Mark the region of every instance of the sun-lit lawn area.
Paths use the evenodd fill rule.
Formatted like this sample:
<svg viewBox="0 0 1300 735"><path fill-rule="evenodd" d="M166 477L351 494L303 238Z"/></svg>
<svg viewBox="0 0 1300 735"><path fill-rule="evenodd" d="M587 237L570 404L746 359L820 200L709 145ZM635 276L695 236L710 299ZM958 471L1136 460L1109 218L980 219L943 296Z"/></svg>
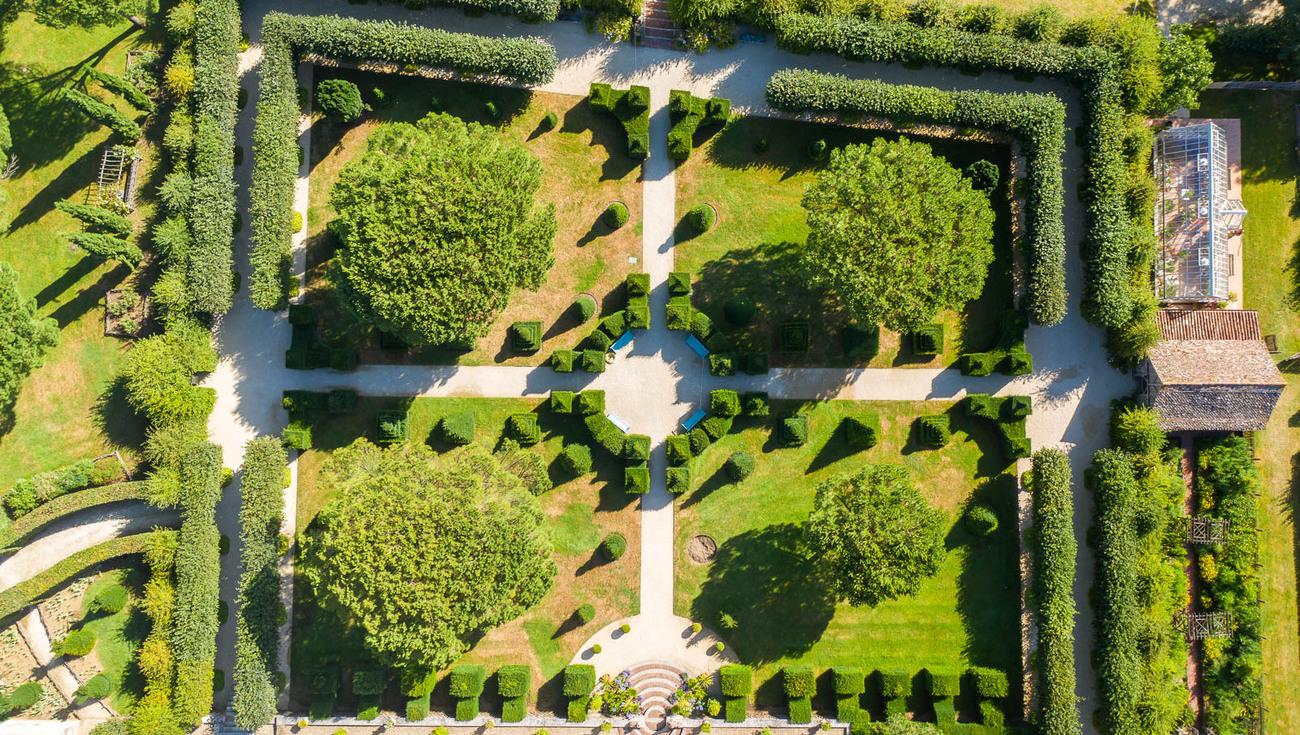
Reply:
<svg viewBox="0 0 1300 735"><path fill-rule="evenodd" d="M566 442L590 442L589 433L575 418L553 414L533 399L420 398L416 400L363 398L354 413L329 417L315 424L312 448L299 457L298 528L302 531L330 498L323 496L316 479L329 451L363 436L376 439L378 413L382 410L407 409L409 420L409 442L427 442L440 451L448 448L432 432L444 415L467 412L475 415L475 442L489 448L497 445L509 414L538 412L544 439L535 449L547 460L556 487L540 497L559 570L554 586L541 603L517 619L487 633L459 662L485 663L491 672L499 665L525 663L533 667L535 688L556 676L582 643L605 623L637 612L640 526L635 498L622 491L622 463L595 451L595 472L570 481L552 464ZM350 657L360 653L352 643L338 640L337 628L306 604L296 610L294 657L300 663L308 659L301 641L318 641L332 650L342 645ZM602 538L617 530L628 539L627 552L616 562L606 562L597 550ZM595 606L595 620L580 626L573 613L584 602ZM561 703L553 687L539 691L541 708L552 710ZM301 582L294 588L300 602L309 598L306 582Z"/></svg>
<svg viewBox="0 0 1300 735"><path fill-rule="evenodd" d="M1193 116L1236 118L1242 119L1243 201L1249 213L1244 225L1244 306L1259 311L1264 334L1277 334L1282 357L1300 352L1300 326L1295 309L1300 289L1296 267L1300 260L1300 218L1296 218L1297 188L1300 166L1297 162L1294 111L1300 95L1284 93L1216 90L1203 93L1202 106ZM1261 504L1260 562L1262 566L1262 592L1265 728L1268 732L1300 732L1300 698L1296 698L1296 683L1300 678L1300 603L1297 598L1297 575L1300 571L1300 535L1295 522L1300 499L1300 421L1300 376L1292 368L1283 371L1289 383L1267 429L1254 437L1264 483Z"/></svg>
<svg viewBox="0 0 1300 735"><path fill-rule="evenodd" d="M739 626L720 633L740 659L757 667L757 682L769 681L782 666L799 663L821 668L849 665L873 668L901 668L989 666L1017 671L1019 656L1019 600L1014 481L991 426L966 418L959 407L947 402L773 402L771 419L747 419L693 462L693 473L701 481L678 502L675 604L677 613L718 628L721 613L734 617ZM903 464L928 502L948 515L953 525L946 538L948 553L938 574L925 581L918 596L887 601L872 608L836 604L817 566L803 551L802 526L813 506L816 485L823 479L860 468L865 463ZM878 414L883 432L879 445L854 455L838 428L845 416ZM926 449L916 445L913 424L917 416L946 412L951 416L954 437L944 449ZM964 508L975 499L995 507L1001 525L993 537L980 540L968 533L959 518ZM773 423L798 411L809 416L809 441L800 448L778 448L771 436ZM753 475L733 485L721 467L732 451L746 450L759 460ZM712 562L699 564L688 556L688 542L699 533L715 539L718 553ZM784 703L778 680L758 689L759 704L778 707Z"/></svg>
<svg viewBox="0 0 1300 735"><path fill-rule="evenodd" d="M822 138L831 147L868 142L882 134L859 128L752 117L736 117L694 152L677 171L677 210L679 217L698 204L709 204L717 211L717 224L707 233L693 237L683 224L678 229L674 268L694 274L694 305L708 313L716 324L726 327L723 306L730 297L746 295L758 309L751 327L728 330L742 347L772 351L772 364L849 365L839 332L850 319L826 293L810 286L799 262L799 250L809 234L800 198L821 167L808 156L809 145ZM989 270L983 295L960 313L943 311L937 318L945 327L944 351L934 359L911 355L910 345L897 334L881 329L879 353L868 363L871 367L950 365L961 352L991 348L1013 299L1006 147L980 143L923 139L954 166L961 167L985 158L1000 166L1003 182L991 195L995 213L995 260ZM787 321L808 321L812 340L807 354L777 353L779 328ZM757 153L755 145L765 139L768 149Z"/></svg>
<svg viewBox="0 0 1300 735"><path fill-rule="evenodd" d="M380 105L360 122L349 126L319 116L313 126L308 227L308 299L323 315L324 337L330 343L363 345L362 362L483 363L540 364L554 349L572 347L586 334L567 311L579 293L590 293L600 303L609 298L628 273L640 270L641 192L638 166L623 153L622 132L615 121L591 110L584 98L465 83L317 68L316 81L335 75L355 80L369 103L374 87L383 88L388 105ZM498 127L502 135L519 142L542 163L544 174L538 200L555 204L558 229L554 245L555 264L537 293L520 289L475 348L469 353L427 349L407 353L379 350L376 337L339 315L332 287L325 275L338 243L326 229L333 215L329 203L330 190L345 165L365 151L367 135L385 121L416 121L435 108L466 120ZM544 332L543 348L534 355L514 355L507 344L508 325L519 320L541 320ZM614 200L626 204L631 218L622 228L611 232L600 220L601 213ZM548 133L538 125L548 112L555 112L559 124ZM493 121L484 110L488 101L496 105L500 118Z"/></svg>
<svg viewBox="0 0 1300 735"><path fill-rule="evenodd" d="M137 648L150 631L148 619L137 605L145 576L142 568L137 567L129 570L112 570L102 575L88 587L82 599L82 613L87 621L82 627L94 631L96 640L94 655L102 672L108 675L115 685L109 700L114 709L120 712L129 710L143 690L143 678L134 663ZM100 591L111 584L125 584L132 593L132 601L125 609L113 614L88 614L89 605Z"/></svg>
<svg viewBox="0 0 1300 735"><path fill-rule="evenodd" d="M9 119L18 163L15 175L3 184L10 198L3 220L12 220L9 230L0 232L0 258L17 269L23 296L36 299L41 315L55 318L60 326L60 344L46 355L45 364L24 383L11 429L0 428L0 488L7 488L15 478L140 442L141 426L116 400L102 402L120 365L124 347L121 341L103 335L103 293L131 277L127 268L88 257L61 237L80 228L76 221L53 208L58 199L85 200L95 180L108 131L93 124L58 98L62 89L72 85L77 68L86 63L115 74L124 74L127 52L146 42L129 24L99 29L54 29L37 24L26 13L7 26L0 56L0 101ZM151 148L143 144L139 150L145 158L136 221L144 222L152 209Z"/></svg>
<svg viewBox="0 0 1300 735"><path fill-rule="evenodd" d="M1021 13L1042 5L1050 5L1061 11L1063 15L1070 19L1100 16L1120 15L1130 12L1135 8L1143 6L1151 6L1151 0L1046 0L992 0L992 4L1001 8L1010 14ZM978 2L984 2L988 0L956 0L958 5Z"/></svg>

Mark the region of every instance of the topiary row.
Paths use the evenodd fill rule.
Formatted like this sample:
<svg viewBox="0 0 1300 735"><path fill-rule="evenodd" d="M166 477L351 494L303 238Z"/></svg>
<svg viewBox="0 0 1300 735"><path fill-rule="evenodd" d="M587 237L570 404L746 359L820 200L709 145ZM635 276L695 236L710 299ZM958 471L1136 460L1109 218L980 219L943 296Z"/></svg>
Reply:
<svg viewBox="0 0 1300 735"><path fill-rule="evenodd" d="M1082 728L1075 693L1076 684L1073 631L1076 612L1073 595L1077 546L1073 528L1073 498L1071 492L1071 473L1068 456L1058 449L1044 448L1034 454L1029 486L1032 493L1035 533L1031 535L1034 564L1035 613L1038 627L1037 680L1040 705L1037 720L1042 735L1078 735Z"/></svg>
<svg viewBox="0 0 1300 735"><path fill-rule="evenodd" d="M978 91L948 91L910 85L897 85L874 80L861 80L803 70L784 70L774 73L767 85L766 96L770 105L782 110L871 115L901 122L923 122L997 130L1017 137L1022 143L1027 159L1027 206L1029 273L1026 301L1029 313L1036 323L1052 325L1061 322L1066 311L1065 264L1065 237L1063 219L1063 196L1064 106L1052 95L994 93Z"/></svg>
<svg viewBox="0 0 1300 735"><path fill-rule="evenodd" d="M626 135L626 150L628 157L637 160L644 160L649 155L649 119L650 95L648 87L635 85L626 90L615 90L607 83L591 83L588 100L592 109L613 115L621 123Z"/></svg>
<svg viewBox="0 0 1300 735"><path fill-rule="evenodd" d="M687 160L694 145L694 138L697 131L702 128L714 128L723 126L729 118L731 105L729 100L716 97L706 99L695 97L688 91L671 89L669 99L669 109L671 125L668 135L668 156L675 161L683 161Z"/></svg>
<svg viewBox="0 0 1300 735"><path fill-rule="evenodd" d="M567 718L569 722L584 722L589 714L591 699L596 683L596 675L594 666L587 664L572 664L565 667L562 676L562 693L568 699L567 710Z"/></svg>
<svg viewBox="0 0 1300 735"><path fill-rule="evenodd" d="M253 244L251 290L254 304L263 309L279 309L284 300L289 263L294 187L300 163L296 128L300 114L295 68L297 57L309 53L346 61L378 61L431 66L459 72L505 77L526 84L547 83L553 76L558 62L554 47L540 39L484 37L386 21L366 21L336 16L315 17L270 13L264 19L262 33L263 58L260 69L261 96L257 108L250 212Z"/></svg>
<svg viewBox="0 0 1300 735"><path fill-rule="evenodd" d="M182 722L196 724L212 710L220 578L219 536L215 516L216 505L221 496L221 449L214 444L203 442L193 445L182 454L179 467L181 522L175 561L176 596L171 642L176 662L176 678L173 699L176 715Z"/></svg>

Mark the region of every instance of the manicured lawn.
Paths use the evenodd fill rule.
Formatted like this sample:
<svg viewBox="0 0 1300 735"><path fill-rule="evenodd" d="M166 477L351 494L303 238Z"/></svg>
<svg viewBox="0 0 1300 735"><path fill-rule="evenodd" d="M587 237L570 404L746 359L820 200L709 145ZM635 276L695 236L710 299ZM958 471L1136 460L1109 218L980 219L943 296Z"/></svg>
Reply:
<svg viewBox="0 0 1300 735"><path fill-rule="evenodd" d="M41 315L55 317L60 327L60 343L24 384L11 430L0 429L0 488L7 488L15 478L120 448L132 448L143 438L141 425L110 393L111 382L122 362L123 342L103 336L102 294L131 277L126 267L101 263L69 244L61 235L80 229L73 219L52 208L62 198L83 201L96 177L107 130L95 126L57 98L61 90L71 84L75 70L85 62L117 75L124 72L126 52L145 42L128 24L109 28L56 30L37 24L25 13L7 27L0 59L0 100L10 121L19 168L13 178L3 183L10 199L6 214L13 224L0 237L0 259L16 267L24 296L36 299ZM146 221L152 208L151 149L142 144L145 168L141 180L137 221Z"/></svg>
<svg viewBox="0 0 1300 735"><path fill-rule="evenodd" d="M814 140L824 139L831 148L870 141L882 134L858 128L751 117L735 117L678 168L677 216L704 202L717 210L718 222L711 231L693 238L684 226L678 227L674 269L694 274L694 305L708 313L716 324L725 325L723 306L731 296L747 295L759 309L754 323L745 330L731 330L739 342L760 350L773 350L772 364L849 365L840 343L840 329L850 318L822 291L809 286L797 256L809 233L800 199L822 165L812 162L806 152ZM879 352L868 364L874 368L895 365L951 365L961 352L991 348L1012 298L1009 206L1005 182L994 193L996 259L990 268L983 295L960 313L943 311L937 319L946 328L943 354L933 359L915 357L896 333L881 331ZM999 165L1006 182L1008 159L1006 146L933 140L933 149L958 168L985 157ZM775 353L781 323L807 320L811 328L811 349L802 355ZM756 154L755 143L766 139L769 149Z"/></svg>
<svg viewBox="0 0 1300 735"><path fill-rule="evenodd" d="M533 668L534 689L555 677L589 636L606 623L638 611L639 521L635 499L622 491L622 464L595 449L595 472L569 482L552 466L556 487L540 497L559 570L554 587L540 603L517 619L488 632L458 663L484 663L491 671L503 664L526 663ZM405 407L409 412L409 441L428 442L439 451L447 447L437 438L430 436L442 416L469 411L475 416L475 442L487 447L496 447L509 414L539 412L544 439L535 449L551 464L568 441L589 442L589 434L579 421L549 413L538 400L460 398L362 399L353 414L331 417L317 424L313 434L314 448L300 456L298 523L301 531L328 501L315 479L329 450L349 443L361 435L375 439L378 411ZM305 628L307 640L320 640L323 646L356 648L333 633L314 633L320 617L308 603L296 609L295 659L306 660L296 632ZM607 533L616 531L623 533L629 542L626 554L616 562L605 563L596 548ZM588 625L574 625L573 612L585 602L596 608L596 618ZM562 703L553 686L538 692L540 707L552 711ZM300 580L294 590L300 602L308 596L306 583Z"/></svg>
<svg viewBox="0 0 1300 735"><path fill-rule="evenodd" d="M367 135L384 121L416 121L429 113L436 98L438 110L478 123L497 125L503 135L519 142L541 161L544 174L539 200L555 204L558 229L554 245L555 264L538 292L519 290L474 351L463 353L425 349L410 354L380 350L367 328L331 326L325 335L328 342L363 345L364 362L383 362L540 364L553 349L572 347L586 334L566 312L578 293L590 293L601 303L631 272L640 270L641 191L637 166L623 154L622 132L615 121L592 111L583 98L481 85L317 68L316 80L339 75L355 80L369 102L369 90L381 86L392 105L380 107L358 124L345 126L327 119L318 119L312 129L308 267L308 297L326 316L321 323L339 322L332 286L324 276L338 243L325 229L333 214L328 195L343 166L364 151ZM544 332L543 349L531 356L513 355L507 342L508 326L518 320L541 320ZM625 202L631 215L627 224L612 233L600 221L601 212L613 201ZM538 125L547 112L554 112L559 121L555 129L546 133ZM484 111L487 101L496 104L502 118L493 122Z"/></svg>
<svg viewBox="0 0 1300 735"><path fill-rule="evenodd" d="M142 693L144 681L134 663L137 648L149 632L149 620L136 605L144 575L133 573L138 570L112 570L102 575L88 587L82 598L82 614L86 615L90 604L101 589L111 584L124 584L132 591L133 599L127 607L115 614L107 615L102 613L89 616L83 627L95 631L96 643L94 654L103 672L116 684L109 701L118 712L128 711Z"/></svg>
<svg viewBox="0 0 1300 735"><path fill-rule="evenodd" d="M1242 119L1243 201L1249 213L1244 225L1244 307L1259 310L1262 331L1277 334L1282 357L1300 352L1300 325L1294 308L1300 289L1296 266L1300 261L1300 218L1296 217L1297 183L1300 171L1295 152L1294 106L1300 101L1300 95L1246 91L1209 91L1203 94L1199 116ZM1300 607L1297 597L1297 576L1300 572L1300 533L1295 522L1300 505L1300 422L1300 376L1291 369L1284 373L1289 383L1267 429L1254 437L1264 484L1260 512L1260 562L1262 566L1262 596L1265 727L1268 732L1300 732L1300 700L1295 695L1295 682L1300 679L1300 633L1297 629Z"/></svg>
<svg viewBox="0 0 1300 735"><path fill-rule="evenodd" d="M1108 16L1124 14L1140 4L1131 0L1046 0L993 0L992 4L1000 7L1010 14L1025 12L1041 5L1052 5L1068 18L1083 18L1097 16ZM956 0L958 5L985 1L983 0Z"/></svg>
<svg viewBox="0 0 1300 735"><path fill-rule="evenodd" d="M994 666L1010 672L1018 670L1019 591L1014 505L1015 485L991 428L963 416L960 409L947 402L866 402L834 401L818 403L774 402L772 420L747 419L695 461L696 488L678 501L675 605L677 613L717 627L721 612L735 617L739 627L722 635L741 660L758 667L758 682L768 681L785 665L803 663L820 669L843 665L883 668ZM917 597L894 599L872 608L836 604L815 562L808 558L801 545L802 526L812 508L816 485L823 479L861 467L865 462L903 464L929 503L949 515L954 524L947 537L948 553L938 574L925 581ZM883 429L879 445L852 455L838 427L844 417L878 413ZM913 442L912 425L916 416L945 412L952 416L953 440L941 450L922 449ZM972 498L994 506L1001 524L993 538L980 541L969 535L958 518ZM799 448L777 448L770 435L773 421L796 412L808 413L810 426L808 443ZM756 471L739 484L731 484L721 467L728 455L742 449L758 458ZM696 564L686 553L687 543L699 533L715 539L719 551L712 563ZM778 682L759 687L759 704L778 707L785 702Z"/></svg>

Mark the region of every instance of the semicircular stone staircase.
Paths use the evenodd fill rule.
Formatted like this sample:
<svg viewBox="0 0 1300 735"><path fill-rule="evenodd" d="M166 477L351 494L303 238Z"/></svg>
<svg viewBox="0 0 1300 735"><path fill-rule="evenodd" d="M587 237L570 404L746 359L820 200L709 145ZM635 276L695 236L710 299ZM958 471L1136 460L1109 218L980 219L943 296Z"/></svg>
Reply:
<svg viewBox="0 0 1300 735"><path fill-rule="evenodd" d="M628 670L629 678L629 685L637 691L641 704L641 710L645 718L643 732L653 732L664 729L673 693L677 691L685 673L670 664L655 662L648 662L634 666Z"/></svg>

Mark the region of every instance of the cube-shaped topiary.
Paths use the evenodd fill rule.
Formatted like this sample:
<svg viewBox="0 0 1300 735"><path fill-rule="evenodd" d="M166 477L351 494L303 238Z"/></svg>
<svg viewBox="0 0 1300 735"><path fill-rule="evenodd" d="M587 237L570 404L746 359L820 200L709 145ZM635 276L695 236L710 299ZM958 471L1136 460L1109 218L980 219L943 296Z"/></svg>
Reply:
<svg viewBox="0 0 1300 735"><path fill-rule="evenodd" d="M743 368L745 373L751 375L757 375L766 374L769 370L769 362L767 353L763 352L752 352L744 355L744 363Z"/></svg>
<svg viewBox="0 0 1300 735"><path fill-rule="evenodd" d="M513 664L500 667L497 672L497 685L499 695L504 698L526 697L531 686L531 669L526 665Z"/></svg>
<svg viewBox="0 0 1300 735"><path fill-rule="evenodd" d="M926 671L925 679L928 692L934 698L955 697L960 694L960 685L961 677L959 672L946 669L935 669Z"/></svg>
<svg viewBox="0 0 1300 735"><path fill-rule="evenodd" d="M1003 420L1009 419L1012 420L1024 418L1032 414L1032 399L1028 396L1009 396L1003 401L1001 413Z"/></svg>
<svg viewBox="0 0 1300 735"><path fill-rule="evenodd" d="M667 283L669 294L672 296L678 296L689 295L691 292L691 275L687 272L670 272Z"/></svg>
<svg viewBox="0 0 1300 735"><path fill-rule="evenodd" d="M625 284L628 297L638 297L648 295L650 290L650 281L648 273L641 272L639 273L631 273L626 276Z"/></svg>
<svg viewBox="0 0 1300 735"><path fill-rule="evenodd" d="M796 447L804 445L808 438L808 418L802 415L783 418L779 430L779 438L782 445L788 447Z"/></svg>
<svg viewBox="0 0 1300 735"><path fill-rule="evenodd" d="M807 351L810 346L810 328L808 322L800 321L782 323L779 334L779 346L781 351L794 353Z"/></svg>
<svg viewBox="0 0 1300 735"><path fill-rule="evenodd" d="M964 401L965 412L968 416L987 419L995 421L999 419L999 412L1002 401L986 394L973 393L967 395Z"/></svg>
<svg viewBox="0 0 1300 735"><path fill-rule="evenodd" d="M364 721L373 721L379 717L382 701L382 697L378 695L370 695L362 696L358 695L356 698L357 718Z"/></svg>
<svg viewBox="0 0 1300 735"><path fill-rule="evenodd" d="M1032 453L1032 444L1030 439L1024 436L1014 436L1009 435L1004 436L1003 447L1006 457L1011 460L1030 457Z"/></svg>
<svg viewBox="0 0 1300 735"><path fill-rule="evenodd" d="M423 696L415 697L407 700L405 711L405 719L409 721L420 721L426 719L429 715L429 694L424 694Z"/></svg>
<svg viewBox="0 0 1300 735"><path fill-rule="evenodd" d="M809 724L812 720L812 703L810 697L801 697L799 698L792 698L788 700L789 711L789 715L788 719L791 724Z"/></svg>
<svg viewBox="0 0 1300 735"><path fill-rule="evenodd" d="M833 687L834 693L838 695L858 695L865 692L865 676L862 669L854 667L835 667L832 671Z"/></svg>
<svg viewBox="0 0 1300 735"><path fill-rule="evenodd" d="M991 375L998 363L998 353L988 352L970 352L962 355L960 365L961 372L965 375L981 377Z"/></svg>
<svg viewBox="0 0 1300 735"><path fill-rule="evenodd" d="M627 329L627 316L625 311L621 310L612 313L601 319L599 325L599 329L607 335L611 340L615 340L623 334Z"/></svg>
<svg viewBox="0 0 1300 735"><path fill-rule="evenodd" d="M666 308L666 325L669 330L680 331L689 331L691 326L692 311L689 296L671 296Z"/></svg>
<svg viewBox="0 0 1300 735"><path fill-rule="evenodd" d="M540 321L519 321L513 323L510 329L513 349L517 352L524 353L535 353L540 349L542 342L542 326Z"/></svg>
<svg viewBox="0 0 1300 735"><path fill-rule="evenodd" d="M349 413L355 410L358 397L357 391L350 389L334 389L329 392L327 400L327 412L334 414Z"/></svg>
<svg viewBox="0 0 1300 735"><path fill-rule="evenodd" d="M379 669L362 669L354 672L352 676L352 693L357 696L371 696L382 695L387 687L388 676L386 671Z"/></svg>
<svg viewBox="0 0 1300 735"><path fill-rule="evenodd" d="M873 325L847 324L840 332L841 346L846 356L856 361L867 361L874 357L879 352L879 326Z"/></svg>
<svg viewBox="0 0 1300 735"><path fill-rule="evenodd" d="M733 697L746 697L752 692L752 669L748 666L740 664L729 664L721 667L719 671L719 680L722 696Z"/></svg>
<svg viewBox="0 0 1300 735"><path fill-rule="evenodd" d="M899 696L885 701L885 712L887 720L894 720L905 719L907 712L907 701L906 697Z"/></svg>
<svg viewBox="0 0 1300 735"><path fill-rule="evenodd" d="M583 371L591 373L601 373L605 371L606 367L605 354L607 353L603 350L583 350L581 357L581 367Z"/></svg>
<svg viewBox="0 0 1300 735"><path fill-rule="evenodd" d="M667 460L670 466L679 466L687 464L690 460L692 456L689 438L687 435L678 434L667 437L666 442L666 450Z"/></svg>
<svg viewBox="0 0 1300 735"><path fill-rule="evenodd" d="M667 488L670 493L677 495L684 493L690 489L690 470L688 466L667 467Z"/></svg>
<svg viewBox="0 0 1300 735"><path fill-rule="evenodd" d="M590 696L584 696L571 699L568 703L566 711L568 721L576 723L583 722L587 719L589 712L590 700Z"/></svg>
<svg viewBox="0 0 1300 735"><path fill-rule="evenodd" d="M857 416L850 416L845 418L842 423L842 428L845 440L849 447L856 450L868 449L876 445L879 441L881 431L879 418L875 413Z"/></svg>
<svg viewBox="0 0 1300 735"><path fill-rule="evenodd" d="M725 721L729 723L739 723L744 721L747 717L747 697L726 697L724 700L724 713Z"/></svg>
<svg viewBox="0 0 1300 735"><path fill-rule="evenodd" d="M578 357L579 353L573 350L561 349L552 353L550 365L555 372L569 373L574 370Z"/></svg>
<svg viewBox="0 0 1300 735"><path fill-rule="evenodd" d="M594 666L589 664L572 664L565 667L562 680L562 691L565 697L589 697L596 685L596 674Z"/></svg>
<svg viewBox="0 0 1300 735"><path fill-rule="evenodd" d="M741 410L740 397L737 391L728 389L715 389L710 392L709 413L723 417L733 417L739 415Z"/></svg>
<svg viewBox="0 0 1300 735"><path fill-rule="evenodd" d="M709 355L709 362L710 374L716 376L730 376L735 374L734 356L729 353L720 353L714 352Z"/></svg>
<svg viewBox="0 0 1300 735"><path fill-rule="evenodd" d="M583 444L568 444L560 453L557 462L563 471L570 477L578 477L590 471L592 467L592 456L590 448Z"/></svg>
<svg viewBox="0 0 1300 735"><path fill-rule="evenodd" d="M939 723L941 732L946 724L950 726L956 722L956 709L954 700L950 697L945 697L941 698L935 698L932 703L936 719L936 723Z"/></svg>
<svg viewBox="0 0 1300 735"><path fill-rule="evenodd" d="M704 119L703 123L707 125L719 125L724 123L728 120L730 115L731 103L729 99L717 97L710 97L704 107Z"/></svg>
<svg viewBox="0 0 1300 735"><path fill-rule="evenodd" d="M624 488L627 493L632 494L644 494L648 492L649 486L649 472L647 467L643 466L627 466L624 471Z"/></svg>
<svg viewBox="0 0 1300 735"><path fill-rule="evenodd" d="M912 353L919 356L933 356L942 353L944 348L944 328L942 324L928 324L922 326L910 334Z"/></svg>
<svg viewBox="0 0 1300 735"><path fill-rule="evenodd" d="M917 422L917 440L924 446L938 448L946 445L951 437L950 420L946 414L921 416Z"/></svg>
<svg viewBox="0 0 1300 735"><path fill-rule="evenodd" d="M380 411L377 418L379 443L385 445L394 444L406 441L408 434L408 419L406 413L402 411Z"/></svg>
<svg viewBox="0 0 1300 735"><path fill-rule="evenodd" d="M906 697L910 694L912 675L906 671L898 669L889 669L879 671L879 678L882 696L886 699L894 699Z"/></svg>
<svg viewBox="0 0 1300 735"><path fill-rule="evenodd" d="M503 722L510 723L520 722L527 716L527 698L523 696L518 697L504 698L502 702L502 714L501 718Z"/></svg>
<svg viewBox="0 0 1300 735"><path fill-rule="evenodd" d="M997 669L986 667L973 667L968 671L968 675L971 680L976 693L979 697L987 699L998 699L1006 697L1009 692L1009 683L1006 673Z"/></svg>
<svg viewBox="0 0 1300 735"><path fill-rule="evenodd" d="M770 411L770 401L767 392L748 392L741 395L742 413L745 416L760 417L769 415Z"/></svg>
<svg viewBox="0 0 1300 735"><path fill-rule="evenodd" d="M585 350L590 350L607 351L612 344L614 340L602 330L595 330L587 335L578 346Z"/></svg>
<svg viewBox="0 0 1300 735"><path fill-rule="evenodd" d="M836 695L836 719L847 722L851 722L861 714L861 706L860 695L856 694L845 694L843 695ZM862 730L853 729L853 732L862 732ZM853 724L853 728L858 727Z"/></svg>
<svg viewBox="0 0 1300 735"><path fill-rule="evenodd" d="M475 429L475 419L473 414L469 412L458 412L443 417L439 422L439 432L442 439L451 444L461 446L469 444L473 441Z"/></svg>
<svg viewBox="0 0 1300 735"><path fill-rule="evenodd" d="M710 416L701 422L700 427L708 436L712 442L718 441L729 433L733 423L733 419L729 417L715 416Z"/></svg>
<svg viewBox="0 0 1300 735"><path fill-rule="evenodd" d="M709 316L701 311L697 311L692 314L691 321L691 333L698 339L702 341L706 340L715 332L715 326Z"/></svg>
<svg viewBox="0 0 1300 735"><path fill-rule="evenodd" d="M532 446L541 441L541 431L537 415L533 413L518 413L510 416L506 422L507 435L523 446Z"/></svg>
<svg viewBox="0 0 1300 735"><path fill-rule="evenodd" d="M623 454L625 459L632 463L638 463L647 461L650 453L650 438L645 435L633 434L627 436L625 441Z"/></svg>
<svg viewBox="0 0 1300 735"><path fill-rule="evenodd" d="M582 390L577 396L576 409L577 413L585 416L604 413L605 409L605 394L603 390L596 389Z"/></svg>
<svg viewBox="0 0 1300 735"><path fill-rule="evenodd" d="M698 456L712 444L712 440L706 432L701 427L696 427L689 432L688 437L691 449L693 455Z"/></svg>
<svg viewBox="0 0 1300 735"><path fill-rule="evenodd" d="M756 466L756 461L753 456L747 452L739 451L729 456L724 466L725 471L733 482L738 482L742 481L752 474Z"/></svg>
<svg viewBox="0 0 1300 735"><path fill-rule="evenodd" d="M812 697L816 692L815 677L811 666L786 666L782 672L782 686L786 697L791 699Z"/></svg>
<svg viewBox="0 0 1300 735"><path fill-rule="evenodd" d="M570 414L574 412L577 393L572 391L562 390L552 390L549 395L548 407L554 412L560 414Z"/></svg>
<svg viewBox="0 0 1300 735"><path fill-rule="evenodd" d="M648 329L651 323L650 312L648 297L644 296L637 296L629 299L626 315L627 327L630 329Z"/></svg>
<svg viewBox="0 0 1300 735"><path fill-rule="evenodd" d="M987 731L1000 731L1004 724L1005 716L1003 710L996 702L990 701L982 701L979 706L981 721Z"/></svg>
<svg viewBox="0 0 1300 735"><path fill-rule="evenodd" d="M486 677L486 671L482 665L466 664L452 667L449 678L449 692L452 697L460 699L470 697L476 698L483 693Z"/></svg>
<svg viewBox="0 0 1300 735"><path fill-rule="evenodd" d="M1008 352L1002 364L1002 373L1013 376L1029 374L1033 371L1033 362L1031 354L1027 351L1023 349L1016 349Z"/></svg>
<svg viewBox="0 0 1300 735"><path fill-rule="evenodd" d="M615 457L623 458L626 440L626 434L606 416L602 414L592 414L584 418L584 423L596 444Z"/></svg>
<svg viewBox="0 0 1300 735"><path fill-rule="evenodd" d="M721 330L715 329L709 337L703 341L709 352L726 353L731 353L734 349L734 344L728 335ZM744 354L731 356L736 363L738 369L740 365L740 361Z"/></svg>

